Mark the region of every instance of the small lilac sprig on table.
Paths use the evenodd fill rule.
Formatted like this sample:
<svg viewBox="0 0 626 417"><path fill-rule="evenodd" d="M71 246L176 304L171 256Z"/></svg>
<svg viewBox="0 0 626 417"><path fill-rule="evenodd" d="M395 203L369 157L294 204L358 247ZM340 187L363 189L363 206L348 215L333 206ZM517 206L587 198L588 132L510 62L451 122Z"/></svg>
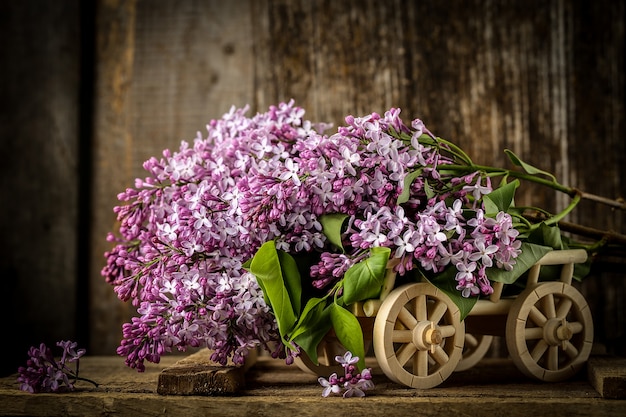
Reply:
<svg viewBox="0 0 626 417"><path fill-rule="evenodd" d="M73 391L75 388L74 384L79 380L91 383L97 387L97 383L87 378L79 377L79 360L85 353L86 349L77 349L78 343L70 341L61 341L55 344L63 349L61 358L58 360L54 357L51 349L42 342L38 348L33 346L28 350L29 358L25 367L19 367L17 382L20 383L20 389L32 393ZM70 369L69 363L75 363L74 369Z"/></svg>
<svg viewBox="0 0 626 417"><path fill-rule="evenodd" d="M371 368L365 368L359 373L356 365L359 361L359 357L353 356L351 352L347 351L343 356L336 356L335 359L344 368L344 376L338 377L337 373L331 374L328 379L321 377L318 378L318 382L323 386L322 396L327 397L333 394L338 394L342 393L343 398L356 397L365 397L365 390L370 390L375 387L372 381Z"/></svg>

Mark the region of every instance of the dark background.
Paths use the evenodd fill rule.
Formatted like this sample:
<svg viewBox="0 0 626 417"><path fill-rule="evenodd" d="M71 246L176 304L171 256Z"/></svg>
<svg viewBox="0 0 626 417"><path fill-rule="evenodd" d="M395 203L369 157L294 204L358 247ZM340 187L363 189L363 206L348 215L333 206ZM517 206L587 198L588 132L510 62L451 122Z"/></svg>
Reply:
<svg viewBox="0 0 626 417"><path fill-rule="evenodd" d="M510 148L529 163L555 173L560 182L610 198L626 196L624 109L624 25L626 14L623 1L510 0L506 1L314 1L69 0L1 0L0 5L0 135L3 150L0 165L0 279L2 284L3 374L15 372L30 345L73 339L94 354L113 355L121 337L121 326L133 313L131 306L121 302L99 274L108 245L104 237L115 225L116 194L142 176L142 162L166 148L177 149L181 140L192 140L210 119L218 118L232 106L251 105L250 115L291 98L307 110L306 118L340 124L346 115L362 115L399 106L406 121L420 117L433 132L460 145L480 164L507 165L502 149ZM594 313L596 341L612 353L625 355L626 337L624 261L620 254L600 261L581 287ZM598 203L583 202L567 220L602 230L626 233L625 214ZM556 210L568 201L548 190L524 190L519 201Z"/></svg>

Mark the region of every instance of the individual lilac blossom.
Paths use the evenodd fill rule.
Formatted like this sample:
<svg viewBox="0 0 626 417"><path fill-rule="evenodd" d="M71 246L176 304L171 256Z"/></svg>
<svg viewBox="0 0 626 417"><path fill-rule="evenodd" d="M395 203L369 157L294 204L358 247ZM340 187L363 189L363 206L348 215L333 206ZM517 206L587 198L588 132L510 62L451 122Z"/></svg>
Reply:
<svg viewBox="0 0 626 417"><path fill-rule="evenodd" d="M20 389L32 393L73 391L75 388L75 383L80 380L93 383L97 388L98 384L91 380L79 376L79 360L85 353L85 349L76 349L78 344L69 340L57 342L57 346L62 348L62 355L60 359L56 360L50 348L43 343L38 347L31 347L28 352L29 358L26 365L18 368L18 376L17 381L20 385ZM69 367L69 363L75 363L74 369Z"/></svg>
<svg viewBox="0 0 626 417"><path fill-rule="evenodd" d="M322 397L327 397L331 394L337 394L341 392L342 387L338 384L339 380L336 373L332 373L328 379L328 380L322 377L318 377L318 381L324 388L322 392Z"/></svg>
<svg viewBox="0 0 626 417"><path fill-rule="evenodd" d="M463 187L463 190L469 193L471 193L475 201L477 201L481 199L483 195L489 194L492 191L489 178L487 176L487 185L483 186L481 183L482 178L478 175L475 185L468 185Z"/></svg>
<svg viewBox="0 0 626 417"><path fill-rule="evenodd" d="M465 262L460 262L456 264L457 273L455 278L458 284L456 289L462 292L462 295L465 297L478 294L479 288L475 285L476 279L474 271L477 269L477 263L475 262L463 263Z"/></svg>
<svg viewBox="0 0 626 417"><path fill-rule="evenodd" d="M346 352L345 352L343 356L339 355L335 356L335 361L339 363L345 369L347 369L351 367L351 366L359 361L359 357L355 356L353 356L352 352L348 351Z"/></svg>
<svg viewBox="0 0 626 417"><path fill-rule="evenodd" d="M477 239L474 244L477 251L469 255L468 259L471 261L479 261L486 267L491 267L493 263L492 260L493 255L499 250L498 245L488 245L487 247L485 241L482 239Z"/></svg>
<svg viewBox="0 0 626 417"><path fill-rule="evenodd" d="M372 381L364 378L359 378L356 383L352 383L351 381L347 381L344 386L345 390L343 396L344 398L357 397L363 397L366 395L364 391L374 388Z"/></svg>

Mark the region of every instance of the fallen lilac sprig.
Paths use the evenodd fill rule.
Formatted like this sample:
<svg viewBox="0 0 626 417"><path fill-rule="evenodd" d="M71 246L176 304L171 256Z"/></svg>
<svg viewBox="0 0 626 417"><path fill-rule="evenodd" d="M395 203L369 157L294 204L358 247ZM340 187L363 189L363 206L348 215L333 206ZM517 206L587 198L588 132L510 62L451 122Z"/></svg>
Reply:
<svg viewBox="0 0 626 417"><path fill-rule="evenodd" d="M73 391L75 382L79 380L91 383L97 387L97 383L87 378L79 377L79 358L85 354L85 349L76 349L78 344L69 340L57 342L56 345L64 349L60 360L55 359L50 348L43 343L37 348L33 346L28 350L29 358L27 361L27 366L18 368L18 374L17 382L20 383L20 389L32 393ZM76 364L74 371L67 365L72 362Z"/></svg>
<svg viewBox="0 0 626 417"><path fill-rule="evenodd" d="M343 398L356 397L365 397L365 391L374 388L374 384L372 381L371 368L366 368L359 373L355 365L359 361L359 357L353 356L351 352L347 351L343 356L336 356L335 360L343 366L344 370L344 376L338 377L337 373L331 374L328 379L321 377L318 378L318 382L323 386L322 396L327 397L332 394L339 394L343 392Z"/></svg>

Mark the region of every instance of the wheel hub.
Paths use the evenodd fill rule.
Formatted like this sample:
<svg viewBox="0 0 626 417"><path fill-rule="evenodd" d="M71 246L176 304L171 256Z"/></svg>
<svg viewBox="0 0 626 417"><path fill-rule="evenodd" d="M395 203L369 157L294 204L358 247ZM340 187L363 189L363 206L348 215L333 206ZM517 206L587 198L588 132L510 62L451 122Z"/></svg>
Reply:
<svg viewBox="0 0 626 417"><path fill-rule="evenodd" d="M419 350L430 350L432 353L443 341L443 336L438 326L433 321L421 321L413 330L413 336L412 334L413 343L417 346Z"/></svg>
<svg viewBox="0 0 626 417"><path fill-rule="evenodd" d="M552 346L556 346L560 345L565 349L565 342L569 341L573 336L573 331L571 327L565 318L560 319L556 318L551 319L545 324L543 333L544 335L544 339L548 344Z"/></svg>

